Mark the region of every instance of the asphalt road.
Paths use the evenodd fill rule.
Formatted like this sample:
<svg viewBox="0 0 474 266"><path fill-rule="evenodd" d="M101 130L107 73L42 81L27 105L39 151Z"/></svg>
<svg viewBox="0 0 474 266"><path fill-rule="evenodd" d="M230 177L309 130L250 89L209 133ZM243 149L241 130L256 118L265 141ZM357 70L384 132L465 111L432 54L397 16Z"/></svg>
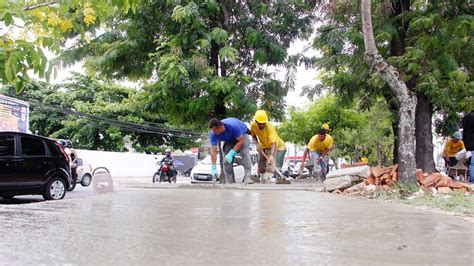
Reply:
<svg viewBox="0 0 474 266"><path fill-rule="evenodd" d="M116 192L106 195L93 195L92 189L79 187L62 201L43 201L37 196L25 196L8 201L0 200L0 240L2 244L0 251L0 264L97 264L101 265L122 264L272 264L401 264L451 264L474 265L473 242L474 224L459 217L423 211L409 206L371 200L363 200L344 196L300 190L228 189L213 186L206 188L177 188L173 185L144 185L150 182L118 182Z"/></svg>

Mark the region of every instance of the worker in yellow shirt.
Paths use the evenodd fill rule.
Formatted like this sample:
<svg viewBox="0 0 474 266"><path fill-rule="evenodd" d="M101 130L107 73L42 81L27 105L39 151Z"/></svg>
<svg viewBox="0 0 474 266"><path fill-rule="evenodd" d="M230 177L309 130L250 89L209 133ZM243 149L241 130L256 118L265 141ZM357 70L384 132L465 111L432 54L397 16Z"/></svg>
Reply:
<svg viewBox="0 0 474 266"><path fill-rule="evenodd" d="M458 152L464 149L465 149L464 142L462 141L462 137L460 132L455 132L453 136L453 138L449 138L445 145L443 152L443 156L446 164L451 167L452 166L456 165L457 161L456 157L455 157Z"/></svg>
<svg viewBox="0 0 474 266"><path fill-rule="evenodd" d="M309 152L311 156L310 160L313 166L313 178L320 178L324 181L327 172L329 161L328 155L333 147L334 141L330 135L326 133L326 129L321 128L318 133L311 138L304 152L302 162L300 168L300 173L305 166L305 162Z"/></svg>
<svg viewBox="0 0 474 266"><path fill-rule="evenodd" d="M250 130L255 144L259 153L258 162L258 170L261 176L262 183L270 183L274 172L274 166L281 170L286 152L286 147L284 142L278 135L274 126L270 123L267 115L264 110L258 110L255 115L254 121L251 123ZM265 157L264 153L268 157L268 161Z"/></svg>

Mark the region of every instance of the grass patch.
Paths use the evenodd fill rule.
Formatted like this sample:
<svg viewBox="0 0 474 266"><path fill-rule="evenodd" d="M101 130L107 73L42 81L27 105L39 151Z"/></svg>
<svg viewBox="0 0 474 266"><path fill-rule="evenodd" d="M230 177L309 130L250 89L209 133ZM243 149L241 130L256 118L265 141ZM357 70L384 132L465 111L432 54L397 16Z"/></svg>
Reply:
<svg viewBox="0 0 474 266"><path fill-rule="evenodd" d="M473 195L465 195L464 192L454 191L446 195L439 195L434 196L427 194L408 199L401 200L405 203L412 205L427 206L441 209L442 210L463 214L474 215L474 199Z"/></svg>
<svg viewBox="0 0 474 266"><path fill-rule="evenodd" d="M386 190L382 188L378 188L373 192L371 197L386 200L392 200L411 205L432 207L451 212L473 216L474 216L474 195L470 194L466 196L464 192L458 191L453 191L448 194L436 194L434 197L431 192L427 192L421 195L414 196L414 193L420 190L420 186L416 185L404 183L399 183L397 186Z"/></svg>

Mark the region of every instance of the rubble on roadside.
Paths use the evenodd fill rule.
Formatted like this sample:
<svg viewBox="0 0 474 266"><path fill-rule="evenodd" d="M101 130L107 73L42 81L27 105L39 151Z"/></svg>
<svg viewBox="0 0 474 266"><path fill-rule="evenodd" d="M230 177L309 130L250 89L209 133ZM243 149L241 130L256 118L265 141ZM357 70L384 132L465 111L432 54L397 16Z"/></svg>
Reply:
<svg viewBox="0 0 474 266"><path fill-rule="evenodd" d="M346 165L341 169L330 172L323 183L326 191L336 194L357 195L363 195L369 193L378 189L391 190L397 189L398 179L398 165L387 167L370 167L366 165L356 164L350 165ZM421 169L417 169L416 176L420 190L413 195L423 195L429 193L433 195L443 195L448 194L452 191L456 191L474 193L473 188L469 183L453 180L448 176L441 173L431 173L433 174L423 173Z"/></svg>

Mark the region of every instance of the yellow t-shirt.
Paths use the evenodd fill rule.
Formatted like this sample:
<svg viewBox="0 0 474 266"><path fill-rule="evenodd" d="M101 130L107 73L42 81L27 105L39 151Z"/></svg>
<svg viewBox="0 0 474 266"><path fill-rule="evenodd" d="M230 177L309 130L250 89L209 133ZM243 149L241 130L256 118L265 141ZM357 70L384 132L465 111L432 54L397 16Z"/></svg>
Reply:
<svg viewBox="0 0 474 266"><path fill-rule="evenodd" d="M466 149L462 140L459 140L456 144L453 139L450 138L446 143L446 144L443 151L443 155L446 157L455 157L456 154L463 149Z"/></svg>
<svg viewBox="0 0 474 266"><path fill-rule="evenodd" d="M321 142L318 138L318 134L315 134L310 140L307 146L311 151L315 151L321 153L325 151L326 149L330 149L332 148L334 143L333 139L330 135L326 134L325 140Z"/></svg>
<svg viewBox="0 0 474 266"><path fill-rule="evenodd" d="M259 129L257 124L254 120L251 124L251 134L252 136L256 136L258 139L259 145L264 149L268 149L272 147L272 143L276 142L277 150L285 150L286 148L285 144L281 138L278 135L274 126L270 123L266 123L265 128L262 130Z"/></svg>

